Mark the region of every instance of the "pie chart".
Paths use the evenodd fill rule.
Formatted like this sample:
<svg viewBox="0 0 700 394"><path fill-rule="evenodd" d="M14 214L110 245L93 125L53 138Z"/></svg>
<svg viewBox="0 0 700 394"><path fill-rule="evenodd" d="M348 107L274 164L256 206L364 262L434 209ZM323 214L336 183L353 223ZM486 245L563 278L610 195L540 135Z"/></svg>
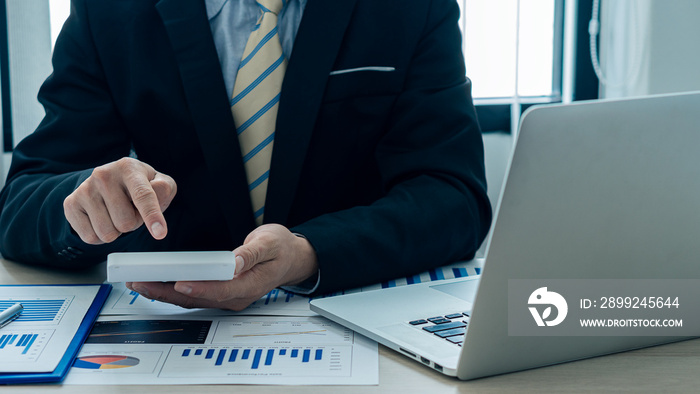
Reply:
<svg viewBox="0 0 700 394"><path fill-rule="evenodd" d="M117 369L133 367L139 364L139 359L134 357L119 355L97 355L93 356L78 357L72 365L77 368L88 369Z"/></svg>

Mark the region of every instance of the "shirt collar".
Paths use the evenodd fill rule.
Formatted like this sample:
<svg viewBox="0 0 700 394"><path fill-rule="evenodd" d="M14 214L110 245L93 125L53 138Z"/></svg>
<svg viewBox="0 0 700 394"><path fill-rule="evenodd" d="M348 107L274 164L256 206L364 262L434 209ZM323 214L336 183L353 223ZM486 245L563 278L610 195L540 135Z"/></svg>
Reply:
<svg viewBox="0 0 700 394"><path fill-rule="evenodd" d="M210 20L217 16L221 11L223 7L228 0L205 0L206 12L209 20Z"/></svg>
<svg viewBox="0 0 700 394"><path fill-rule="evenodd" d="M224 6L229 0L205 0L206 11L208 18L210 21L219 14ZM308 0L285 0L285 3L292 1L297 1L303 10Z"/></svg>

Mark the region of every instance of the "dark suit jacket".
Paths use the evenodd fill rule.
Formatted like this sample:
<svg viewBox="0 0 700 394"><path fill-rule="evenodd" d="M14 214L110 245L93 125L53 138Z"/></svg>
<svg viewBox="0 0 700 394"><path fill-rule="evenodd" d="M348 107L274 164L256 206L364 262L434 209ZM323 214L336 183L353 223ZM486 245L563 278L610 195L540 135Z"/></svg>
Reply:
<svg viewBox="0 0 700 394"><path fill-rule="evenodd" d="M307 237L317 252L322 277L319 291L347 288L414 273L472 256L485 236L492 218L485 185L482 142L465 73L457 22L459 10L454 0L309 0L283 83L264 221L280 223ZM16 147L7 184L1 195L0 248L5 258L35 264L78 267L103 261L108 252L146 250L230 250L240 245L254 226L242 161L222 75L202 0L76 0L54 50L54 71L38 94L47 114L37 130ZM154 241L143 228L106 245L88 246L72 232L63 214L62 201L98 166L131 154L176 180L179 192L165 214L170 233L164 241ZM335 71L377 66L394 68L390 71L359 71L330 75Z"/></svg>

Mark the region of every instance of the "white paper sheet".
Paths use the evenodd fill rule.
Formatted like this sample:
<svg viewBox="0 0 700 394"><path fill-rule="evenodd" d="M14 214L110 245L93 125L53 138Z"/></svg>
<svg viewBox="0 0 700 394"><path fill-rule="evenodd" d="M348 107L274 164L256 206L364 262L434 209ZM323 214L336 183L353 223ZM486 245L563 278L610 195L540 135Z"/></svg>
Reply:
<svg viewBox="0 0 700 394"><path fill-rule="evenodd" d="M101 313L103 315L144 314L144 315L167 314L205 315L217 314L241 315L309 316L317 315L309 309L310 298L280 289L273 290L241 312L237 312L187 309L173 305L147 299L137 293L127 289L123 283L113 283L114 287ZM386 287L391 287L469 276L479 275L483 266L483 259L477 259L434 269L412 277L402 278L362 288L326 295L331 296L380 289Z"/></svg>
<svg viewBox="0 0 700 394"><path fill-rule="evenodd" d="M63 356L99 290L99 286L0 286L0 309L4 310L8 306L19 302L25 307L19 318L0 329L0 372L50 372L54 370Z"/></svg>
<svg viewBox="0 0 700 394"><path fill-rule="evenodd" d="M378 384L378 352L377 343L321 317L226 316L222 317L186 316L101 316L88 341L83 347L76 362L65 380L64 384L90 384L128 385L139 384L238 384L371 385Z"/></svg>

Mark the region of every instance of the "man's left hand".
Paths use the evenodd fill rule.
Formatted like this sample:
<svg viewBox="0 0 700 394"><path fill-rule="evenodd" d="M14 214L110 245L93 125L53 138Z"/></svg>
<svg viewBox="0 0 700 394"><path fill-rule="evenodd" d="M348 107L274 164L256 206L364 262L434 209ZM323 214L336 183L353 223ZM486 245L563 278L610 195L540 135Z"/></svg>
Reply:
<svg viewBox="0 0 700 394"><path fill-rule="evenodd" d="M306 239L292 234L284 225L268 224L259 227L250 233L245 240L243 245L233 251L236 256L236 274L232 280L224 281L182 281L173 283L147 282L126 283L128 288L141 294L147 298L178 305L187 308L219 308L239 311L256 301L276 287L297 285L318 272L318 266L315 251Z"/></svg>

